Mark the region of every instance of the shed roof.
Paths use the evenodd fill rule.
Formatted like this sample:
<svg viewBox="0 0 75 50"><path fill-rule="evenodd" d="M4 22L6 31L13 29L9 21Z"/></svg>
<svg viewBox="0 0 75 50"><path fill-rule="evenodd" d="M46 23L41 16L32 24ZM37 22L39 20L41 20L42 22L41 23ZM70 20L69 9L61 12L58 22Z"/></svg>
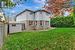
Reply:
<svg viewBox="0 0 75 50"><path fill-rule="evenodd" d="M23 24L23 22L11 21L9 21L9 24Z"/></svg>

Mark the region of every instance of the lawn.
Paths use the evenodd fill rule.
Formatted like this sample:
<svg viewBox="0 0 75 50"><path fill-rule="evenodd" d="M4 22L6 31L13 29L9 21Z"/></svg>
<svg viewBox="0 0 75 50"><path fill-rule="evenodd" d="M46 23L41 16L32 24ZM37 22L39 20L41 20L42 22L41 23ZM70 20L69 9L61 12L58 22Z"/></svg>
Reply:
<svg viewBox="0 0 75 50"><path fill-rule="evenodd" d="M30 32L23 32L15 33L11 35L10 35L6 38L4 43L3 50L75 50L75 28L56 28L56 29L45 31L36 31L32 32L34 31Z"/></svg>

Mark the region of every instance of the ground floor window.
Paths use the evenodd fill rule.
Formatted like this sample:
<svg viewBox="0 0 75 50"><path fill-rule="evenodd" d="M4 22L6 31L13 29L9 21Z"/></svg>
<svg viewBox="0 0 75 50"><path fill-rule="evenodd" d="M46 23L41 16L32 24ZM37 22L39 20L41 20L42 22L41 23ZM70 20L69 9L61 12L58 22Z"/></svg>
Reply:
<svg viewBox="0 0 75 50"><path fill-rule="evenodd" d="M35 21L35 25L37 25L37 21Z"/></svg>
<svg viewBox="0 0 75 50"><path fill-rule="evenodd" d="M42 21L40 21L40 25L42 26Z"/></svg>
<svg viewBox="0 0 75 50"><path fill-rule="evenodd" d="M48 26L49 25L49 21L47 21L44 23Z"/></svg>
<svg viewBox="0 0 75 50"><path fill-rule="evenodd" d="M29 21L29 25L33 25L33 21Z"/></svg>

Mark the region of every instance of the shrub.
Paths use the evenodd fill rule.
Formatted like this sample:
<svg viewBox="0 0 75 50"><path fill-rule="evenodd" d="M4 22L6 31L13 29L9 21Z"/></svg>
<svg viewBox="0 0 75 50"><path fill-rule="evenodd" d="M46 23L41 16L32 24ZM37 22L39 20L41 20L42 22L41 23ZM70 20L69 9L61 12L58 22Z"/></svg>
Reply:
<svg viewBox="0 0 75 50"><path fill-rule="evenodd" d="M72 27L74 24L73 16L72 18L71 16L65 17L64 16L62 17L51 18L51 26L54 27Z"/></svg>

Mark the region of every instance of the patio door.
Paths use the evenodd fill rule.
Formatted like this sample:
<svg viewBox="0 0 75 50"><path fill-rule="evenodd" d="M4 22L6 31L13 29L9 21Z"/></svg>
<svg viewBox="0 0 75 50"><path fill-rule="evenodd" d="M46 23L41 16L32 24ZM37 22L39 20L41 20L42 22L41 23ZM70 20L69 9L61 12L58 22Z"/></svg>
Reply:
<svg viewBox="0 0 75 50"><path fill-rule="evenodd" d="M22 30L25 30L25 24L22 24Z"/></svg>

